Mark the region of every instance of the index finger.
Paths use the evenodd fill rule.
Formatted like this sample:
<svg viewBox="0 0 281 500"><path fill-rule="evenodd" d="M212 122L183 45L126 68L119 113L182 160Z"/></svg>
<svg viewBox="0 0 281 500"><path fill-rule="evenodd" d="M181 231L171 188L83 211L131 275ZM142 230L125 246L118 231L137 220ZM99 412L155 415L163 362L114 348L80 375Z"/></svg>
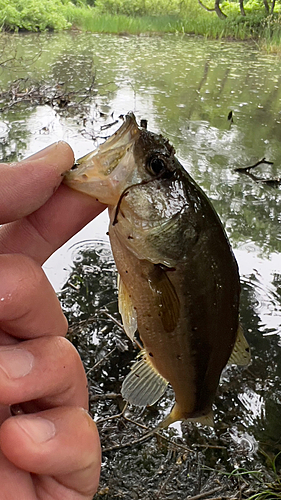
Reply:
<svg viewBox="0 0 281 500"><path fill-rule="evenodd" d="M32 156L18 163L4 164L0 164L1 191L0 204L0 224L17 220L35 211L49 199L60 184L62 179L62 175L66 170L70 169L74 162L74 155L72 150L67 143L60 141L46 148Z"/></svg>
<svg viewBox="0 0 281 500"><path fill-rule="evenodd" d="M106 207L90 196L76 192L64 185L57 186L62 182L62 174L73 165L74 159L72 149L65 143L59 142L16 165L0 165L0 178L3 173L3 183L1 187L4 194L0 199L0 223L14 221L3 225L0 229L0 253L22 253L32 258L37 262L41 264L58 248L101 212Z"/></svg>

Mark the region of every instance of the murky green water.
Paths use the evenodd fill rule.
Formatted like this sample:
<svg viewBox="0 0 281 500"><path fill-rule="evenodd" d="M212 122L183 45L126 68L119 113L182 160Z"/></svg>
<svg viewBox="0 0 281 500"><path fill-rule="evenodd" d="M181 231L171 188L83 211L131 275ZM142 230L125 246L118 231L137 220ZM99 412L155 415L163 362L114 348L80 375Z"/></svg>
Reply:
<svg viewBox="0 0 281 500"><path fill-rule="evenodd" d="M66 34L6 36L3 40L2 63L0 74L1 91L9 89L11 82L22 77L15 94L0 98L0 152L3 160L22 158L59 139L68 140L78 157L88 152L119 126L121 121L107 129L121 115L132 109L138 118L147 118L149 129L167 136L175 147L180 161L210 197L225 226L239 264L242 284L241 320L252 350L252 365L243 371L231 366L223 375L215 407L216 431L208 431L189 425L167 432L166 437L174 433L177 446L162 440L106 453L101 485L104 498L161 498L184 499L204 488L212 490L217 479L227 493L244 485L245 490L260 487L248 476L226 478L222 473L240 467L265 471L270 468L258 450L274 455L280 451L281 419L281 339L281 219L280 210L281 186L272 186L235 172L235 168L251 166L264 157L274 165L262 165L251 172L261 179L281 179L281 67L279 59L259 52L254 46L242 43L214 42L183 36L129 37L70 33ZM115 282L115 272L106 243L107 215L103 214L46 262L45 269L57 292L67 282L60 297L72 323L85 320L73 333L73 340L82 354L87 370L111 351L110 355L90 373L92 410L96 417L102 418L119 413L123 403L117 398L102 400L104 392L119 393L119 380L125 374L134 353L118 326L108 321L108 312L117 318L116 293L111 284ZM142 429L119 417L100 424L104 448L138 437ZM160 402L153 411L131 409L127 416L151 428L172 405L172 393ZM38 100L29 98L36 85L50 99L37 106ZM59 91L70 99L65 107L60 107L53 98ZM95 316L95 323L87 324L88 314ZM227 119L232 110L233 121ZM91 85L92 91L90 100L88 90Z"/></svg>

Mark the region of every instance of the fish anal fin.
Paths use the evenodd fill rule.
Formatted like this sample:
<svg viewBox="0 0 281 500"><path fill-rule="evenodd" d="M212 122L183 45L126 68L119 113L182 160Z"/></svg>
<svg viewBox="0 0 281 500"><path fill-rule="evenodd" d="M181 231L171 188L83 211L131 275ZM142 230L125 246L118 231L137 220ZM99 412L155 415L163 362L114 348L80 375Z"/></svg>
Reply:
<svg viewBox="0 0 281 500"><path fill-rule="evenodd" d="M124 380L121 389L122 397L127 401L133 404L141 407L154 404L165 392L168 382L158 373L144 353L142 355L140 360L134 363L129 373Z"/></svg>
<svg viewBox="0 0 281 500"><path fill-rule="evenodd" d="M176 328L180 313L180 302L176 291L173 284L167 274L170 271L164 269L159 265L155 265L154 270L150 273L148 281L151 289L155 294L155 300L157 304L161 321L166 332L171 332Z"/></svg>
<svg viewBox="0 0 281 500"><path fill-rule="evenodd" d="M251 362L250 348L248 343L244 335L243 329L241 325L239 324L236 340L234 347L227 364L229 365L231 364L235 364L239 366L246 366Z"/></svg>
<svg viewBox="0 0 281 500"><path fill-rule="evenodd" d="M137 313L133 305L127 288L121 278L119 274L117 281L118 287L118 306L125 332L129 338L133 341L134 339L134 335L137 329Z"/></svg>

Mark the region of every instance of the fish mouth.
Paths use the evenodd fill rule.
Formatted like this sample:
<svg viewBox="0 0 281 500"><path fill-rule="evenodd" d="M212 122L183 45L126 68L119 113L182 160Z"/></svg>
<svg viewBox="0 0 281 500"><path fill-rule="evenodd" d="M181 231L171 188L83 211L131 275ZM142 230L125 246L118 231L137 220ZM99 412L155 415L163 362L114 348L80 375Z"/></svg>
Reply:
<svg viewBox="0 0 281 500"><path fill-rule="evenodd" d="M123 123L119 129L109 138L95 150L83 157L77 160L71 170L66 173L64 179L64 183L75 190L83 192L98 199L102 203L111 205L116 203L117 192L121 192L118 188L120 183L120 188L124 189L124 178L127 177L130 166L130 156L133 156L132 149L135 142L138 138L140 134L140 130L137 124L134 114L131 112L126 115ZM126 162L122 162L126 156Z"/></svg>

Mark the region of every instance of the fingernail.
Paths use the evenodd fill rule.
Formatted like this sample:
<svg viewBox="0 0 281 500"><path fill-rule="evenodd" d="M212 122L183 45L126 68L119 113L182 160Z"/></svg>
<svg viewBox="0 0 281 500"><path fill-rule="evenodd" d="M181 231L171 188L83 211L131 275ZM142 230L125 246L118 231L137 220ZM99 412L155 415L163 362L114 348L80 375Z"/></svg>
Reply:
<svg viewBox="0 0 281 500"><path fill-rule="evenodd" d="M28 416L22 416L18 417L15 417L17 423L20 428L36 443L43 443L48 441L54 437L56 433L56 428L53 422L44 418L40 417Z"/></svg>
<svg viewBox="0 0 281 500"><path fill-rule="evenodd" d="M38 158L44 158L50 154L51 152L52 154L52 150L57 148L58 143L57 142L53 142L55 143L51 144L45 148L38 151L32 155L27 157L20 161L20 163L24 163L25 161L38 160L40 159Z"/></svg>
<svg viewBox="0 0 281 500"><path fill-rule="evenodd" d="M31 352L26 350L13 347L2 347L0 350L0 369L5 373L8 378L13 379L17 379L26 376L32 369L34 361L34 357Z"/></svg>
<svg viewBox="0 0 281 500"><path fill-rule="evenodd" d="M21 163L30 162L41 160L51 161L55 163L60 171L69 169L74 162L74 154L71 148L68 144L63 141L59 141L54 143L40 151L29 157L21 161Z"/></svg>
<svg viewBox="0 0 281 500"><path fill-rule="evenodd" d="M22 160L20 163L22 163L26 161L38 160L38 159L47 157L48 155L52 154L53 150L57 149L59 142L57 142L48 146L34 154Z"/></svg>

